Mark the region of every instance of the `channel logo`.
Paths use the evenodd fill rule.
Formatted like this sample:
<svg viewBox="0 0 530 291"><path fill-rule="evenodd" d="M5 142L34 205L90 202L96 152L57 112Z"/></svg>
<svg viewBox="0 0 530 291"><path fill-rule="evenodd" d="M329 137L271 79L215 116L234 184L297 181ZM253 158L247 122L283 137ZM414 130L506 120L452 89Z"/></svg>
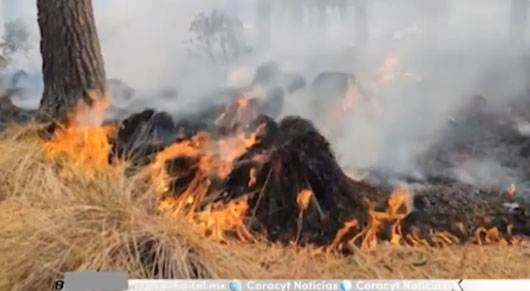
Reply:
<svg viewBox="0 0 530 291"><path fill-rule="evenodd" d="M234 281L229 282L229 290L232 291L241 291L242 287L242 286L240 282L236 280L232 280Z"/></svg>
<svg viewBox="0 0 530 291"><path fill-rule="evenodd" d="M352 290L352 285L351 281L350 281L345 280L340 283L340 291L348 291Z"/></svg>

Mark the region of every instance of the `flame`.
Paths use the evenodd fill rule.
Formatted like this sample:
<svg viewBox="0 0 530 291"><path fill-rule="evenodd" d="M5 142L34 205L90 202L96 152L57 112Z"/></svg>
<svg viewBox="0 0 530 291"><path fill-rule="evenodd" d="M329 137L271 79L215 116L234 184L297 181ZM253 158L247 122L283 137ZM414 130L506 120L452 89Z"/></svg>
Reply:
<svg viewBox="0 0 530 291"><path fill-rule="evenodd" d="M257 142L256 133L248 135L244 131L239 131L235 134L218 140L213 140L208 133L201 132L194 136L190 139L175 143L158 154L152 167L153 172L152 176L157 183L157 189L159 193L165 193L168 189L168 180L171 178L167 176L165 166L167 161L173 158L186 156L191 157L197 157L199 160L199 170L208 176L216 176L222 179L226 178L232 170L232 165L233 161L244 153L246 149Z"/></svg>
<svg viewBox="0 0 530 291"><path fill-rule="evenodd" d="M208 204L203 211L190 211L186 217L187 221L193 224L198 232L205 237L212 240L225 243L229 242L226 235L233 234L242 242L251 242L255 240L245 225L245 218L248 208L247 198L244 198L240 200L232 201L225 205L220 203ZM184 206L192 204L196 206L197 200L188 192L177 199L167 198L161 200L159 204L159 210L171 216L179 216ZM201 189L205 189L203 186Z"/></svg>
<svg viewBox="0 0 530 291"><path fill-rule="evenodd" d="M110 151L110 146L109 137L115 134L116 127L112 126L101 126L104 116L105 111L109 107L111 100L111 95L109 91L102 92L98 90L91 90L86 93L92 104L88 105L83 99L79 99L65 121L64 126L59 128L54 132L54 136L45 144L45 151L49 158L55 158L62 155L68 156L74 161L90 172L96 170L109 166L108 156Z"/></svg>
<svg viewBox="0 0 530 291"><path fill-rule="evenodd" d="M256 181L256 167L255 169L254 167L250 169L250 174L249 172L250 177L248 185L248 187L251 187L255 185Z"/></svg>
<svg viewBox="0 0 530 291"><path fill-rule="evenodd" d="M215 124L219 126L231 129L237 126L239 127L246 128L250 125L251 122L257 118L258 114L254 106L251 106L250 100L245 96L241 96L234 102L226 106L224 112L216 119Z"/></svg>
<svg viewBox="0 0 530 291"><path fill-rule="evenodd" d="M343 227L337 231L336 235L333 241L328 248L328 251L336 249L340 244L343 240L344 236L351 230L359 227L359 224L357 219L353 219L345 222Z"/></svg>
<svg viewBox="0 0 530 291"><path fill-rule="evenodd" d="M195 157L199 155L201 151L210 140L208 133L200 132L199 133L191 138L191 139L176 143L168 147L161 152L157 154L154 162L151 167L152 174L151 175L155 183L155 188L158 193L164 193L168 191L168 185L170 178L166 171L166 161L176 157L184 156Z"/></svg>
<svg viewBox="0 0 530 291"><path fill-rule="evenodd" d="M430 237L433 244L438 247L443 247L452 245L459 242L460 241L457 237L450 233L445 231L443 232L434 232L432 229L430 232Z"/></svg>
<svg viewBox="0 0 530 291"><path fill-rule="evenodd" d="M233 161L246 152L247 148L251 146L257 142L256 136L257 132L248 134L241 129L230 135L215 141L209 134L202 132L190 139L178 142L157 154L155 161L151 167L153 179L158 193L163 195L168 192L171 179L166 170L166 162L177 157L194 157L197 161L197 169L193 178L184 191L176 198L166 197L162 198L159 205L159 210L170 215L182 215L197 227L204 236L215 241L226 242L226 234L233 232L240 241L252 241L253 237L244 224L244 219L248 206L246 199L236 201L232 201L225 205L218 203L214 205L208 204L205 210L199 211L201 201L205 198L210 188L212 178L225 179L231 172L233 165ZM255 183L255 170L253 175L251 169L251 177L254 177L249 183ZM242 100L240 106L247 106Z"/></svg>
<svg viewBox="0 0 530 291"><path fill-rule="evenodd" d="M484 243L488 244L497 243L501 245L508 245L508 241L501 236L498 228L497 227L493 227L489 229L487 229L484 227L480 227L475 230L475 237L478 244L481 245Z"/></svg>
<svg viewBox="0 0 530 291"><path fill-rule="evenodd" d="M210 205L203 211L197 213L192 217L192 222L196 223L201 233L211 240L227 243L226 234L232 233L236 235L239 240L243 242L254 241L252 234L248 230L244 222L245 215L248 209L248 204L246 198L236 201L232 201L225 205L220 204L212 206Z"/></svg>
<svg viewBox="0 0 530 291"><path fill-rule="evenodd" d="M67 123L67 127L84 128L91 128L100 127L103 122L105 112L110 105L112 97L108 90L102 93L98 90L90 90L87 94L89 99L92 101L92 105L88 105L83 99L79 99L68 118Z"/></svg>
<svg viewBox="0 0 530 291"><path fill-rule="evenodd" d="M109 126L105 127L87 128L72 127L57 130L51 140L47 141L45 145L45 151L50 158L55 158L62 155L66 155L78 164L89 170L103 169L109 166L108 157L110 150L109 136L115 132L115 127Z"/></svg>
<svg viewBox="0 0 530 291"><path fill-rule="evenodd" d="M257 135L266 125L262 123L255 132L249 133L241 128L236 129L232 134L219 139L213 139L208 133L200 132L191 138L177 142L161 151L150 166L151 174L156 190L162 197L158 205L158 210L168 215L183 217L195 226L198 231L206 238L225 243L230 241L229 237L235 237L244 243L256 241L244 222L248 211L247 197L226 203L201 203L210 190L213 178L224 179L231 173L234 160L241 156L250 147L258 142ZM332 242L326 249L331 250L340 246L348 235L356 228L357 232L347 243L355 243L360 240L362 249L369 249L376 246L384 226L389 225L391 233L390 243L396 245L406 242L414 246L433 246L442 247L458 243L460 239L448 232L437 232L431 229L428 235L429 240L422 238L418 232L403 234L401 227L402 222L412 211L412 195L406 184L402 184L389 195L385 211L368 210L368 225L362 230L357 219L345 221L343 227L338 230ZM79 122L91 116L81 114L67 126L56 131L52 139L45 143L45 153L51 158L66 156L85 169L88 174L97 170L105 170L110 166L108 158L111 148L108 137L115 135L116 127L110 126L86 128L82 126L88 122ZM197 164L195 175L185 189L176 197L163 196L169 191L170 178L165 165L170 160L178 157L193 157ZM476 243L481 244L493 244L508 245L521 243L518 238L505 239L497 227L479 227L474 232ZM304 189L297 194L296 201L299 209L297 242L300 237L304 220L304 216L314 194L310 189ZM249 174L248 188L254 186L257 181L257 167L251 167ZM238 110L252 107L248 99L242 96L236 103ZM253 155L251 159L257 163L263 163L267 157L267 153L262 152ZM345 99L342 107L346 109L354 105L356 96L352 95ZM395 67L400 61L396 59L390 58L384 62L387 69ZM506 190L512 199L516 197L517 188L513 184ZM466 228L462 222L456 225L464 233ZM508 225L508 233L511 237L513 225ZM104 108L96 105L97 110ZM273 164L278 167L282 164Z"/></svg>
<svg viewBox="0 0 530 291"><path fill-rule="evenodd" d="M243 131L239 131L233 136L227 137L219 140L215 146L217 151L219 152L220 158L228 167L228 173L225 171L223 175L219 175L222 177L226 177L229 173L231 169L233 161L244 153L246 150L257 142L256 135L257 137L257 132L253 133L249 135Z"/></svg>
<svg viewBox="0 0 530 291"><path fill-rule="evenodd" d="M302 211L306 210L309 204L309 202L313 194L311 190L305 189L300 192L297 197L297 203L300 210Z"/></svg>
<svg viewBox="0 0 530 291"><path fill-rule="evenodd" d="M380 212L373 210L369 210L369 224L366 228L351 239L349 243L354 243L362 236L361 249L369 249L375 247L378 243L378 236L381 231L381 227L385 221L390 222L391 224L391 237L390 241L392 244L399 245L403 237L401 229L401 222L412 210L412 196L406 184L401 184L398 188L392 192L387 202L387 208L385 212Z"/></svg>

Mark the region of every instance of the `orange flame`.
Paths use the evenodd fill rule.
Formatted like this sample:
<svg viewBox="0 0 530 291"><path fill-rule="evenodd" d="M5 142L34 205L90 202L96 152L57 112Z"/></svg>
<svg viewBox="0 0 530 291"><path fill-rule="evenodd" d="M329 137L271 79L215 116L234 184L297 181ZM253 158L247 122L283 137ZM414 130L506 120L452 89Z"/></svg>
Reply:
<svg viewBox="0 0 530 291"><path fill-rule="evenodd" d="M236 126L239 126L244 128L249 126L252 121L258 116L257 111L251 105L250 101L246 96L241 96L234 102L226 106L224 112L216 119L215 123L216 125L232 129Z"/></svg>
<svg viewBox="0 0 530 291"><path fill-rule="evenodd" d="M101 126L103 122L104 118L104 114L106 110L110 105L112 97L109 91L103 92L103 93L98 90L90 90L88 93L88 97L93 103L90 107L83 99L79 99L68 118L67 123L67 127L86 128L92 128Z"/></svg>
<svg viewBox="0 0 530 291"><path fill-rule="evenodd" d="M251 168L250 171L250 177L248 185L248 187L251 187L255 185L256 181L256 168Z"/></svg>
<svg viewBox="0 0 530 291"><path fill-rule="evenodd" d="M391 236L390 243L397 245L402 241L401 221L412 211L412 196L406 184L401 184L397 189L392 192L387 202L387 208L385 212L380 212L373 210L369 211L370 220L368 227L359 233L350 240L350 243L355 243L358 239L362 237L361 248L364 249L369 249L375 247L378 243L378 236L382 229L381 228L385 221L391 223Z"/></svg>
<svg viewBox="0 0 530 291"><path fill-rule="evenodd" d="M489 229L487 229L484 227L480 227L476 229L475 234L476 239L478 244L482 245L484 243L488 244L497 243L501 245L508 245L508 241L501 236L498 228L497 227L493 227Z"/></svg>
<svg viewBox="0 0 530 291"><path fill-rule="evenodd" d="M248 206L246 199L237 201L231 201L226 206L219 203L214 205L208 204L205 210L199 211L201 201L205 198L210 186L212 177L223 179L229 175L232 169L234 160L245 152L247 148L256 142L256 134L247 135L241 131L219 140L214 140L206 133L200 133L188 140L176 143L158 154L152 166L152 177L155 182L157 192L163 194L168 191L170 178L166 170L166 161L178 157L186 156L196 158L198 167L194 177L185 190L176 198L162 198L158 209L171 215L184 215L188 220L196 225L207 238L226 243L226 234L232 233L242 241L250 241L254 239L244 224L244 219Z"/></svg>
<svg viewBox="0 0 530 291"><path fill-rule="evenodd" d="M241 97L237 100L237 104L240 106L238 107L245 108L249 105L249 101L247 97L243 96Z"/></svg>
<svg viewBox="0 0 530 291"><path fill-rule="evenodd" d="M215 241L227 243L226 235L232 233L236 235L239 240L243 242L254 241L252 234L248 230L244 222L245 215L248 209L248 204L246 198L238 201L232 201L225 205L217 205L213 206L209 205L206 210L196 213L191 220L198 225L200 230L206 237Z"/></svg>
<svg viewBox="0 0 530 291"><path fill-rule="evenodd" d="M306 210L309 204L309 202L313 194L311 190L305 189L300 192L297 197L297 203L300 210L302 211Z"/></svg>
<svg viewBox="0 0 530 291"><path fill-rule="evenodd" d="M334 239L328 248L328 251L336 249L341 243L342 242L345 235L353 229L359 227L359 224L357 219L351 219L353 220L346 221L341 229L338 230Z"/></svg>
<svg viewBox="0 0 530 291"><path fill-rule="evenodd" d="M199 155L202 149L209 141L209 134L201 132L191 138L191 139L176 143L157 154L154 162L151 167L152 173L152 177L155 182L155 188L158 193L165 193L168 189L169 176L167 175L166 168L166 161L175 157L184 156L195 157Z"/></svg>
<svg viewBox="0 0 530 291"><path fill-rule="evenodd" d="M110 150L109 136L115 132L115 127L100 127L83 129L75 127L56 130L54 137L45 144L46 153L50 158L54 158L63 155L70 157L74 161L88 170L96 170L109 166L108 157Z"/></svg>

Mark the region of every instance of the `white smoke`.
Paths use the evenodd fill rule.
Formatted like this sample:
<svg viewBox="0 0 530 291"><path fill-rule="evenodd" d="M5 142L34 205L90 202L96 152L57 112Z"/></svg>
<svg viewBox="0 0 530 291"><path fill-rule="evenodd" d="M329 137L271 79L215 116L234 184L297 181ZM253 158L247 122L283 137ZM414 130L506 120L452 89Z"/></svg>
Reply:
<svg viewBox="0 0 530 291"><path fill-rule="evenodd" d="M269 50L256 49L255 54L231 63L213 63L206 58L188 54L189 26L197 14L219 8L242 20L247 38L252 45L258 43L257 1L228 0L222 1L206 0L158 1L128 0L93 0L97 24L109 78L119 78L136 89L137 108L145 104L174 112L185 111L187 106L213 90L225 86L244 87L250 83L257 65L263 61L276 60L284 70L303 74L310 83L314 76L323 71L342 71L356 74L362 82L371 83L377 76L377 72L386 57L394 56L401 60L397 73L401 78L411 71L421 78L402 78L401 83L382 93L379 101L382 110L377 118L370 113L370 107L359 108L354 115L345 119L339 134L331 137L332 144L344 165L358 170L375 166L391 168L401 171L414 171L416 158L434 143L452 115L469 102L473 95L482 94L490 100L507 98L523 91L527 85L525 70L519 60L521 53L509 41L510 9L511 1L485 0L444 0L368 1L369 43L363 48L356 42L354 1L346 1L343 11L330 9L325 12L327 21L318 23L317 1L271 1L271 45ZM31 72L38 72L40 68L35 0L4 0L2 15L12 18L23 18L32 30L34 49L20 66ZM294 96L288 96L286 114L298 114L312 119L307 92L299 92ZM155 99L158 89L172 87L178 90L178 100ZM479 163L465 168L470 171L492 163ZM315 7L302 10L302 3L314 3ZM306 14L304 18L295 18L300 14Z"/></svg>

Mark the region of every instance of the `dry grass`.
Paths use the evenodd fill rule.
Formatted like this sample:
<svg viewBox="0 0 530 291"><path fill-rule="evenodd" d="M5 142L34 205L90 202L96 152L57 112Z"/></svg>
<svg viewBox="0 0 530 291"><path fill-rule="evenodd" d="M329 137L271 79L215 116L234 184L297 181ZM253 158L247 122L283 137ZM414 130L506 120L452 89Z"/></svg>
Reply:
<svg viewBox="0 0 530 291"><path fill-rule="evenodd" d="M223 245L203 239L187 223L155 213L157 198L143 173L127 178L116 168L85 175L82 166L66 158L49 160L44 153L44 145L33 129L12 128L0 136L0 290L41 290L43 286L51 286L52 279L61 277L65 271L91 270L125 270L134 278L407 278L530 278L528 263L530 247L526 245L515 247L487 246L463 246L441 249L399 247L382 245L369 252L359 252L347 257L334 254L327 254L311 248L282 247L265 242Z"/></svg>

